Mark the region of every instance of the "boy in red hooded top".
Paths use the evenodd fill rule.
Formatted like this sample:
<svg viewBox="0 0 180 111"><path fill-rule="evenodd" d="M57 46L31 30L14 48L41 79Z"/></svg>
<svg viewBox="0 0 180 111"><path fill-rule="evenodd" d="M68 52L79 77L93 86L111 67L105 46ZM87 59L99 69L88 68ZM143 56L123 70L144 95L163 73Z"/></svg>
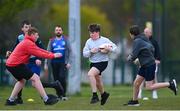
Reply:
<svg viewBox="0 0 180 111"><path fill-rule="evenodd" d="M60 53L52 53L37 47L35 43L39 36L38 37L38 32L36 28L33 27L29 29L27 34L25 35L25 39L20 43L18 44L12 53L9 57L6 62L6 67L10 73L14 76L17 81L12 92L8 100L7 98L6 105L16 105L16 101L15 100L19 91L24 87L25 81L24 79L33 81L32 82L32 84L37 90L44 101L45 105L51 105L57 103L58 101L56 97L52 95L47 95L44 89L40 80L39 76L31 71L31 70L27 68L26 63L28 63L28 61L31 55L33 55L42 58L46 58L51 59L55 58L59 58L63 55Z"/></svg>

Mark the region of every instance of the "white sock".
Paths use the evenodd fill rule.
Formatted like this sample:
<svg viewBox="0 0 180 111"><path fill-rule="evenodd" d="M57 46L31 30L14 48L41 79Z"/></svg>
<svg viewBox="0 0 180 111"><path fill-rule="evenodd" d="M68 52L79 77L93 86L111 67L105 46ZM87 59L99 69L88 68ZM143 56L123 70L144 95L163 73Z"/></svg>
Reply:
<svg viewBox="0 0 180 111"><path fill-rule="evenodd" d="M157 91L155 90L152 91L152 96L154 99L158 98Z"/></svg>
<svg viewBox="0 0 180 111"><path fill-rule="evenodd" d="M47 95L43 97L43 100L46 102L48 100L48 96Z"/></svg>
<svg viewBox="0 0 180 111"><path fill-rule="evenodd" d="M14 97L10 97L8 100L12 102L16 100L15 99Z"/></svg>

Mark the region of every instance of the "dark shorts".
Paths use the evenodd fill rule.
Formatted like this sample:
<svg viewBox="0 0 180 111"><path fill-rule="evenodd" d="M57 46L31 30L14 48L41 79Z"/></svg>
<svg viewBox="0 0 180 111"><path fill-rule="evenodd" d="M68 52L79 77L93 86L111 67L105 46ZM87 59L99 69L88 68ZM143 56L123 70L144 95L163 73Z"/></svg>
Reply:
<svg viewBox="0 0 180 111"><path fill-rule="evenodd" d="M146 81L150 81L154 80L155 74L156 65L154 64L152 65L151 65L147 67L141 67L138 72L138 76L139 75L145 78Z"/></svg>
<svg viewBox="0 0 180 111"><path fill-rule="evenodd" d="M94 67L98 69L100 72L99 76L100 74L101 76L101 74L106 68L108 64L108 61L103 62L93 63L90 64L90 68Z"/></svg>
<svg viewBox="0 0 180 111"><path fill-rule="evenodd" d="M33 75L34 74L30 69L29 70L25 64L23 64L13 67L6 66L6 67L11 74L19 81L23 79L29 80Z"/></svg>

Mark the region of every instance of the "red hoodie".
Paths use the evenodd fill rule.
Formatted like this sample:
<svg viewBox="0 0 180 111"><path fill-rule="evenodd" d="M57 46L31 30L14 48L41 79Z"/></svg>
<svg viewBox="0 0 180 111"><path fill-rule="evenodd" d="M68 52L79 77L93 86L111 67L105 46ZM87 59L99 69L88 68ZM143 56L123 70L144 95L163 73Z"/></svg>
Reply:
<svg viewBox="0 0 180 111"><path fill-rule="evenodd" d="M27 35L25 35L25 39L17 45L13 52L12 53L7 60L6 63L7 66L12 67L17 66L21 64L25 64L28 63L30 56L33 55L37 57L44 58L52 59L54 58L54 54L45 50L42 49L36 46L35 41L35 37Z"/></svg>

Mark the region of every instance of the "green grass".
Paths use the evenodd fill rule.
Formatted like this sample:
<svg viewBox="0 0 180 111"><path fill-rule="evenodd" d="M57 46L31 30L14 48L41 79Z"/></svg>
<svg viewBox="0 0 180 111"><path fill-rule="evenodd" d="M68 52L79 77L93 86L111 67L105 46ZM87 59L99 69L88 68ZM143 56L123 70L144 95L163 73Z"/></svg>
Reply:
<svg viewBox="0 0 180 111"><path fill-rule="evenodd" d="M150 98L148 101L146 101L140 100L141 106L137 107L123 106L123 104L127 102L132 96L132 86L122 85L121 86L111 87L110 86L106 87L106 91L110 92L110 97L106 104L103 106L100 105L100 103L94 104L93 105L89 104L90 99L91 95L90 88L89 86L83 86L81 90L81 94L74 96L70 96L68 101L60 101L56 104L52 106L45 106L39 96L35 89L31 87L28 87L24 88L23 92L23 96L24 104L15 106L5 106L4 104L6 100L9 96L11 92L12 88L13 87L0 87L0 110L180 110L180 95L174 96L172 92L168 88L162 89L158 91L159 99L155 100L151 99L151 93L150 91L144 91L143 94ZM29 98L32 98L36 101L32 102L27 102L28 97ZM48 93L54 93L54 90L50 89L46 89Z"/></svg>

